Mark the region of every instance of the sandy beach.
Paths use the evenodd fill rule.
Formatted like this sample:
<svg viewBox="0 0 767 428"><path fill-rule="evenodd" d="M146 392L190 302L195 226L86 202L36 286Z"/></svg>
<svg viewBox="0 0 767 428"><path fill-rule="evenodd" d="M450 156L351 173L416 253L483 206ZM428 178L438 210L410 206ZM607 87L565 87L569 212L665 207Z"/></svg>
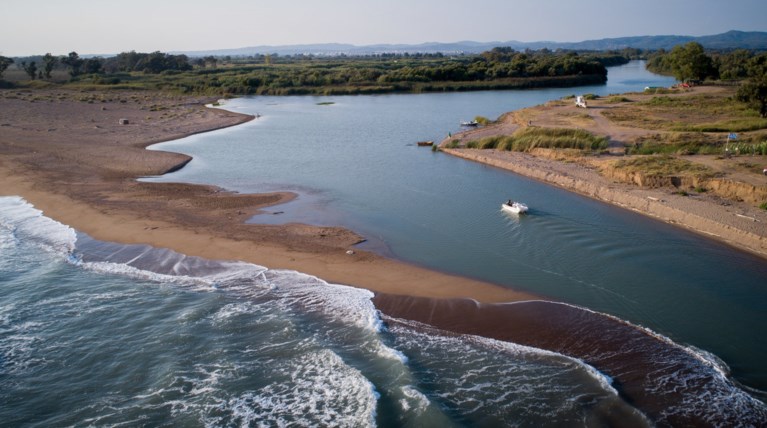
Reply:
<svg viewBox="0 0 767 428"><path fill-rule="evenodd" d="M441 150L455 156L504 169L660 220L692 231L762 257L767 258L767 211L756 206L767 199L767 178L761 175L744 172L737 157L730 159L712 156L689 156L684 159L709 166L722 176L708 183L714 190L702 193L693 192L685 184L674 186L672 182L646 183L649 177L633 177L622 175L609 167L610 163L622 158L624 144L631 144L637 137L658 133L649 129L623 126L610 121L603 113L616 105L602 100L590 101L587 109L578 108L568 102L556 101L544 105L505 114L495 124L457 134L441 143ZM610 139L610 154L590 157L574 156L557 150L535 149L531 153L445 147L448 140L456 140L465 142L496 135L508 135L525 126L546 127L576 127ZM723 89L714 87L698 87L691 93L718 93ZM651 96L632 94L632 102L645 99Z"/></svg>
<svg viewBox="0 0 767 428"><path fill-rule="evenodd" d="M189 156L145 149L149 144L243 123L253 117L203 106L212 99L170 96L157 93L38 91L0 91L0 195L20 195L50 217L100 240L128 244L146 244L208 259L241 260L274 269L288 269L314 275L326 281L373 290L373 304L385 323L422 323L407 328L436 328L456 334L475 335L552 351L574 357L609 375L621 398L651 418L675 425L701 425L708 421L706 412L665 415L668 408L686 408L689 397L707 397L709 384L724 385L723 380L712 381L711 367L683 348L618 318L491 284L422 268L361 250L354 246L365 238L343 228L293 224L277 226L244 223L263 209L295 198L294 193L240 194L209 186L174 183L149 183L137 181L137 177L161 174L184 166ZM592 165L557 160L545 153L528 154L461 149L449 153L516 172L704 233L740 248L765 256L764 215L744 203L721 204L721 199L708 195L677 199L668 189L644 189L611 181L598 174ZM715 424L730 425L746 416L759 419L761 410L756 401L748 401L748 406L716 415ZM480 128L472 133L509 132L521 125L510 119L495 127ZM613 409L604 409L611 424L620 424L628 415ZM687 374L680 381L674 377L679 370Z"/></svg>
<svg viewBox="0 0 767 428"><path fill-rule="evenodd" d="M242 195L209 186L137 182L136 177L161 174L182 167L190 158L181 154L144 150L148 145L247 122L253 117L203 106L216 100L145 92L122 92L106 93L57 90L2 90L0 99L0 195L20 195L52 218L101 240L123 243L141 243L206 258L248 261L274 269L291 269L317 276L325 280L392 294L445 298L466 297L485 302L500 302L526 300L537 297L479 281L447 274L396 261L354 248L364 238L347 229L293 224L281 226L251 225L244 222L263 208L290 200L294 195L290 193ZM120 119L127 119L129 124L120 124Z"/></svg>
<svg viewBox="0 0 767 428"><path fill-rule="evenodd" d="M2 195L20 195L53 218L101 240L128 243L141 243L206 258L243 260L278 269L291 269L315 275L331 282L352 285L384 293L426 297L471 298L481 302L504 302L538 298L483 282L432 271L353 248L365 238L345 229L294 224L278 226L244 224L262 208L291 200L293 193L242 195L209 186L137 182L136 177L161 174L182 167L191 159L183 154L144 150L150 144L244 123L254 117L203 106L215 100L145 92L100 93L59 90L5 90L0 93L0 178ZM601 175L593 164L558 160L551 152L539 151L533 154L465 149L444 149L447 153L499 167L683 227L767 258L767 212L747 203L724 199L712 194L679 196L669 188L648 188L621 183ZM504 115L497 124L457 135L460 140L512 132L534 119L534 126L565 126L561 119L573 115L571 105L538 107ZM619 143L649 131L614 126L600 114L605 106L596 105L586 111L594 120L583 122L583 128Z"/></svg>

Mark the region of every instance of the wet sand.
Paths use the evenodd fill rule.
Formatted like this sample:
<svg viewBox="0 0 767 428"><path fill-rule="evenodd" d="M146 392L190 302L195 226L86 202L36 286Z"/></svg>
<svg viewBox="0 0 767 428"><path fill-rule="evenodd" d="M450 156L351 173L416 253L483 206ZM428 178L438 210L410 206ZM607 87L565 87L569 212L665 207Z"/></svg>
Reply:
<svg viewBox="0 0 767 428"><path fill-rule="evenodd" d="M485 302L528 300L536 296L487 283L434 271L382 257L353 247L365 238L345 229L294 224L275 226L244 224L262 208L291 200L295 195L288 193L249 195L227 192L215 187L185 184L136 182L137 177L161 174L182 167L191 159L183 154L144 150L151 144L239 124L254 119L250 116L203 107L213 99L176 96L151 92L83 92L59 90L1 90L0 95L0 195L20 195L50 217L100 240L134 244L145 244L203 258L241 260L276 269L291 269L317 276L330 282L350 285L387 293L434 297L468 297ZM120 119L128 119L128 125L120 125Z"/></svg>
<svg viewBox="0 0 767 428"><path fill-rule="evenodd" d="M552 351L579 359L612 378L612 385L624 400L640 410L660 426L759 426L767 419L764 405L736 388L711 363L684 348L650 332L615 318L565 304L546 301L533 301L493 304L484 304L466 299L434 299L377 294L373 304L396 323L400 319L411 320L455 333L476 335ZM618 426L623 419L619 413L612 415L612 423ZM606 409L609 414L617 409Z"/></svg>
<svg viewBox="0 0 767 428"><path fill-rule="evenodd" d="M168 96L152 92L88 93L65 91L5 91L0 91L0 195L20 195L50 217L104 241L168 248L190 256L248 261L274 269L290 269L318 276L327 281L375 290L374 304L388 316L418 321L461 334L474 334L552 350L581 359L612 377L622 397L656 420L682 425L710 424L703 413L664 419L664 408L692 397L699 397L707 383L682 385L680 390L652 394L647 373L670 373L686 365L707 374L703 365L679 348L613 318L563 304L539 301L539 297L478 281L432 271L355 249L354 245L365 238L342 228L297 225L268 226L243 223L262 209L294 198L292 193L249 195L231 193L211 186L136 182L136 177L161 174L183 166L190 160L186 155L144 150L149 144L243 123L252 117L202 106L211 99ZM727 425L739 414L726 414L716 421ZM119 125L121 118L128 118L129 125ZM755 410L754 417L764 417Z"/></svg>

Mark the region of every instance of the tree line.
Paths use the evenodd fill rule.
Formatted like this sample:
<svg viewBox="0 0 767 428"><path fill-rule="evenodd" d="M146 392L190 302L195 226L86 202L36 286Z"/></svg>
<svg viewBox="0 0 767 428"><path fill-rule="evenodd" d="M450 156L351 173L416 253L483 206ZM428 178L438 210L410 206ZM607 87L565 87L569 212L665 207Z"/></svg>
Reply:
<svg viewBox="0 0 767 428"><path fill-rule="evenodd" d="M756 53L745 49L740 49L727 52L706 52L702 45L696 42L691 42L687 44L676 46L670 51L660 50L649 57L646 67L653 72L673 75L678 81L694 81L717 80L740 81L736 97L759 113L761 117L767 117L767 52Z"/></svg>
<svg viewBox="0 0 767 428"><path fill-rule="evenodd" d="M20 66L31 79L51 79L51 72L56 69L68 71L70 82L81 83L141 86L158 89L169 89L187 93L230 94L381 93L379 92L491 89L561 86L605 83L608 66L626 63L631 59L625 54L613 52L604 53L539 50L516 51L508 47L501 47L476 55L408 54L387 54L327 57L306 55L281 56L268 54L244 58L219 57L209 56L191 59L184 55L173 55L160 52L147 53L125 52L109 58L96 57L82 58L75 52L59 57L48 54L21 60Z"/></svg>
<svg viewBox="0 0 767 428"><path fill-rule="evenodd" d="M64 56L55 56L49 53L39 57L34 57L19 62L19 68L25 72L31 80L40 79L50 79L54 69L66 69L71 77L75 78L82 75L107 74L122 72L139 72L157 74L167 70L185 71L193 68L187 55L174 55L160 52L144 53L138 53L134 51L121 53L113 57L96 57L84 58L74 51ZM3 74L15 61L11 58L0 56L0 80Z"/></svg>

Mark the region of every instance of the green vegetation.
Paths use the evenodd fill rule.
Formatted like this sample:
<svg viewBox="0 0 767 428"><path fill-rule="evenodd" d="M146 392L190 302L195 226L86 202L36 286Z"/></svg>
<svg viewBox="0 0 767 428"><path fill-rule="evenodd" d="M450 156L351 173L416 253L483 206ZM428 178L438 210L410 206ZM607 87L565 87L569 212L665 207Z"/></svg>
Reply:
<svg viewBox="0 0 767 428"><path fill-rule="evenodd" d="M713 94L700 94L689 96L655 96L646 101L638 102L629 107L617 107L604 112L604 116L619 124L657 130L687 132L742 132L758 130L767 128L767 121L761 118L746 105L731 97Z"/></svg>
<svg viewBox="0 0 767 428"><path fill-rule="evenodd" d="M14 60L10 58L2 56L0 56L0 79L2 79L4 73L10 65L14 63Z"/></svg>
<svg viewBox="0 0 767 428"><path fill-rule="evenodd" d="M767 202L763 202L765 203L760 204L759 207L760 208L766 210L767 210Z"/></svg>
<svg viewBox="0 0 767 428"><path fill-rule="evenodd" d="M660 50L649 57L646 68L654 72L664 74L671 74L681 81L725 80L729 81L744 80L739 86L737 99L756 111L763 118L767 118L767 53L756 54L746 50L740 49L724 53L712 52L710 56L704 51L701 45L692 42L682 46L677 46L670 52Z"/></svg>
<svg viewBox="0 0 767 428"><path fill-rule="evenodd" d="M763 53L748 60L745 66L746 74L749 80L739 88L737 95L738 100L745 103L751 108L759 112L761 118L767 118L767 53Z"/></svg>
<svg viewBox="0 0 767 428"><path fill-rule="evenodd" d="M613 104L618 103L631 102L631 100L625 97L621 96L610 96L605 102Z"/></svg>
<svg viewBox="0 0 767 428"><path fill-rule="evenodd" d="M687 176L712 177L716 174L710 168L668 155L656 155L650 156L637 157L621 160L616 162L615 167L629 172L640 172L652 176Z"/></svg>
<svg viewBox="0 0 767 428"><path fill-rule="evenodd" d="M471 141L466 144L466 148L492 149L527 152L537 148L554 148L575 149L587 151L605 150L609 144L607 138L595 136L588 132L578 129L554 128L532 128L528 127L520 130L511 135L505 136L493 136Z"/></svg>
<svg viewBox="0 0 767 428"><path fill-rule="evenodd" d="M726 147L733 154L767 155L767 142L760 140L760 135L752 138L746 137L741 141L728 142L719 136L708 135L698 132L678 132L680 133L658 134L640 138L637 143L626 148L626 153L644 155L657 154L706 155L723 155Z"/></svg>
<svg viewBox="0 0 767 428"><path fill-rule="evenodd" d="M493 121L483 116L475 116L474 121L475 121L479 124L484 126L489 124L493 122Z"/></svg>
<svg viewBox="0 0 767 428"><path fill-rule="evenodd" d="M670 128L674 131L699 132L742 132L753 131L767 128L767 119L759 118L744 118L742 119L733 119L695 125L691 124L685 124L675 125Z"/></svg>
<svg viewBox="0 0 767 428"><path fill-rule="evenodd" d="M82 58L75 52L59 58L49 55L25 58L27 64L43 64L42 77L50 84L63 85L81 89L155 89L186 93L217 95L271 94L276 95L305 94L354 94L398 92L455 91L567 86L602 83L606 80L606 64L612 65L627 62L630 58L614 53L589 53L538 51L517 52L510 48L497 48L481 54L446 57L440 54L400 55L389 54L355 57L338 56L334 57L260 55L245 58L213 57L190 59L184 55L172 55L159 52L148 53L126 52L110 58ZM29 80L19 76L12 82L19 86L30 86L31 74Z"/></svg>

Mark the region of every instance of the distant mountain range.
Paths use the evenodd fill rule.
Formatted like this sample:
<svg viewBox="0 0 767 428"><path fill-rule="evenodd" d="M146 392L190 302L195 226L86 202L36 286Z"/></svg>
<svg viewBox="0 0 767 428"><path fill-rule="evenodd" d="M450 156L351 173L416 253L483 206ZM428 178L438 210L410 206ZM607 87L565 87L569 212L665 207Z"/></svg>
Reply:
<svg viewBox="0 0 767 428"><path fill-rule="evenodd" d="M732 49L741 48L757 50L767 50L767 32L754 32L730 31L722 34L696 37L671 35L663 36L643 36L601 39L567 43L550 41L530 42L508 41L481 42L465 41L451 43L393 44L384 44L360 46L336 43L275 46L256 46L233 49L175 52L195 57L200 56L249 56L259 54L295 55L302 54L325 55L358 55L392 53L442 53L446 54L465 53L477 53L501 46L507 46L519 50L531 49L536 50L546 48L550 49L593 50L617 50L627 48L636 48L649 50L670 49L677 45L695 41L710 49Z"/></svg>

